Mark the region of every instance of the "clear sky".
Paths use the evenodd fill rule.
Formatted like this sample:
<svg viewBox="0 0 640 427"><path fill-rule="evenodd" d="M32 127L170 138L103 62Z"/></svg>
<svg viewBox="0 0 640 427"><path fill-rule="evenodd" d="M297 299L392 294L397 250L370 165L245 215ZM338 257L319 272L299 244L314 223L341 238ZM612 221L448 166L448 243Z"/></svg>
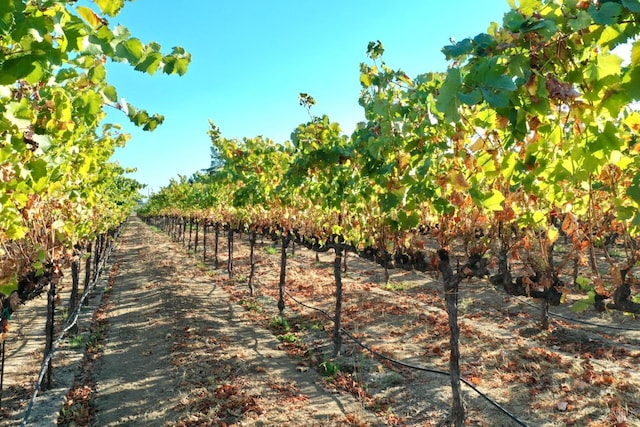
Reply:
<svg viewBox="0 0 640 427"><path fill-rule="evenodd" d="M149 186L147 191L156 191L180 174L188 176L209 166L211 144L207 134L209 118L219 126L224 137L238 138L262 135L278 142L286 141L298 124L308 121L308 114L298 103L298 94L306 91L318 101L312 112L316 115L326 114L349 134L364 115L358 103L360 62L367 62L366 49L369 41L381 40L385 48L384 60L391 68L400 68L410 76L431 71L445 71L447 64L440 48L450 43L450 37L460 40L486 31L492 21L500 22L508 7L506 0L414 0L410 1L354 0L262 0L137 0L126 5L121 14L111 20L110 25L123 24L144 42L157 41L167 53L174 45L182 46L192 54L192 62L186 76L145 75L122 64L109 65L108 80L118 88L118 95L139 108L166 116L164 124L151 133L136 129L120 111L109 113L109 121L121 123L132 138L127 147L118 150L114 158L124 166L139 169L132 177Z"/></svg>

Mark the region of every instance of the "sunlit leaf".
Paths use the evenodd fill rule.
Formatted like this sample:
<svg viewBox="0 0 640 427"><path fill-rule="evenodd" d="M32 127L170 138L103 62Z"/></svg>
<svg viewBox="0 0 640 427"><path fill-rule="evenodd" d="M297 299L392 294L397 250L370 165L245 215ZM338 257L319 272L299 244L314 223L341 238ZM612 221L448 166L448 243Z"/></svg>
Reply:
<svg viewBox="0 0 640 427"><path fill-rule="evenodd" d="M632 45L631 54L631 65L635 67L640 65L640 40L636 40Z"/></svg>
<svg viewBox="0 0 640 427"><path fill-rule="evenodd" d="M91 27L95 29L103 25L103 21L91 8L84 6L77 6L76 10L81 17L85 19L85 20Z"/></svg>
<svg viewBox="0 0 640 427"><path fill-rule="evenodd" d="M504 195L497 189L492 189L490 195L482 201L482 205L487 209L493 211L499 211L503 210L503 203L505 199Z"/></svg>
<svg viewBox="0 0 640 427"><path fill-rule="evenodd" d="M133 66L139 63L142 57L144 47L142 43L139 39L135 38L131 38L118 44L115 51L118 56L123 58L130 62Z"/></svg>
<svg viewBox="0 0 640 427"><path fill-rule="evenodd" d="M124 5L124 0L93 0L98 5L102 12L112 17L117 15Z"/></svg>

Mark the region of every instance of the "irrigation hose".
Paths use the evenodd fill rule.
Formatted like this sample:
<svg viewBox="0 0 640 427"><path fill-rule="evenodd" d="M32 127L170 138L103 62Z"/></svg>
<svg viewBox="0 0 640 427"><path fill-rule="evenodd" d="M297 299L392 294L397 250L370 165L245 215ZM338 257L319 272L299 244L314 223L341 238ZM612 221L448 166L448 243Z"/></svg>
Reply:
<svg viewBox="0 0 640 427"><path fill-rule="evenodd" d="M387 361L396 365L415 370L432 373L445 376L450 376L450 372L430 368L411 365L384 355L374 350L354 337L350 332L341 327L340 331L359 346L369 352L376 357ZM528 424L518 418L488 396L468 381L461 377L460 380L474 391L481 397L516 423L523 427L528 427ZM293 301L302 306L322 313L328 320L334 322L334 318L328 314L325 310L305 304L293 297L287 290L286 293Z"/></svg>
<svg viewBox="0 0 640 427"><path fill-rule="evenodd" d="M51 350L46 356L42 364L36 385L23 419L21 425L22 427L26 426L45 376L48 370L48 366L60 344L67 334L77 323L83 305L88 296L95 287L101 276L101 273L114 247L114 243L118 238L120 233L118 232L109 246L98 266L97 272L91 284L85 290L72 316L68 318L67 323L54 343Z"/></svg>

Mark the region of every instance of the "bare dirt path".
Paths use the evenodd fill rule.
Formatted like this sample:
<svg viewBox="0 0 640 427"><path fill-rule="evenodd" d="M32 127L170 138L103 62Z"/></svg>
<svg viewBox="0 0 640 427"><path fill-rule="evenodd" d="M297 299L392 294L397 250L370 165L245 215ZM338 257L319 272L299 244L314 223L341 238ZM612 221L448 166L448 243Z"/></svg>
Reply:
<svg viewBox="0 0 640 427"><path fill-rule="evenodd" d="M107 310L108 323L103 351L95 366L94 379L97 385L94 426L132 425L261 425L318 426L349 425L349 420L361 419L374 426L376 422L350 394L331 392L322 387L321 377L313 370L298 370L294 361L278 348L279 342L271 332L244 319L241 307L229 302L229 295L196 267L194 261L181 254L165 236L153 232L134 217L127 226L115 255L118 271L109 298L111 309Z"/></svg>

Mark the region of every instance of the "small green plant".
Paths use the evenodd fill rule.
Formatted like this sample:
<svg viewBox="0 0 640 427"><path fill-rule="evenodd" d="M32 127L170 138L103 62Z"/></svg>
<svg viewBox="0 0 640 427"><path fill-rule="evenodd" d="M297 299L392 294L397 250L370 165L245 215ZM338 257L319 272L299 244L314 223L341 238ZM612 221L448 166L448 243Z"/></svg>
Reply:
<svg viewBox="0 0 640 427"><path fill-rule="evenodd" d="M575 313L580 313L585 311L594 306L596 293L596 292L592 290L587 292L587 298L577 301L570 307L571 311Z"/></svg>
<svg viewBox="0 0 640 427"><path fill-rule="evenodd" d="M319 368L322 375L326 376L331 377L335 376L340 370L340 366L336 363L329 361L326 360L319 364Z"/></svg>
<svg viewBox="0 0 640 427"><path fill-rule="evenodd" d="M106 328L104 327L98 327L98 329L94 332L89 335L86 342L86 347L88 351L93 352L100 350L102 346L101 341L103 339Z"/></svg>
<svg viewBox="0 0 640 427"><path fill-rule="evenodd" d="M287 332L287 333L280 335L277 336L278 340L282 342L291 343L297 342L299 340L297 336L295 334L291 332Z"/></svg>
<svg viewBox="0 0 640 427"><path fill-rule="evenodd" d="M81 333L83 334L78 334L72 337L71 338L69 344L71 349L77 349L81 348L84 344L87 338L88 334L86 333Z"/></svg>
<svg viewBox="0 0 640 427"><path fill-rule="evenodd" d="M71 338L69 344L71 349L78 349L86 346L87 350L92 351L99 349L101 346L100 342L103 337L105 330L104 326L95 331L91 333L87 332L81 333L76 335Z"/></svg>
<svg viewBox="0 0 640 427"><path fill-rule="evenodd" d="M291 329L291 327L288 320L283 316L277 316L273 318L269 324L269 328L272 329L280 330L285 332L289 332Z"/></svg>
<svg viewBox="0 0 640 427"><path fill-rule="evenodd" d="M267 254L272 255L274 255L278 253L278 249L272 246L267 246L265 250Z"/></svg>
<svg viewBox="0 0 640 427"><path fill-rule="evenodd" d="M244 299L240 301L240 305L246 310L248 311L252 311L261 312L262 308L259 304L259 303L254 300L246 300Z"/></svg>
<svg viewBox="0 0 640 427"><path fill-rule="evenodd" d="M323 324L318 322L311 325L309 329L312 331L322 331L324 330L324 326Z"/></svg>
<svg viewBox="0 0 640 427"><path fill-rule="evenodd" d="M590 279L587 278L582 276L578 276L575 280L576 285L583 291L590 291L594 289Z"/></svg>
<svg viewBox="0 0 640 427"><path fill-rule="evenodd" d="M395 292L398 291L402 291L406 289L406 285L405 284L401 282L402 283L389 283L385 284L384 289Z"/></svg>

